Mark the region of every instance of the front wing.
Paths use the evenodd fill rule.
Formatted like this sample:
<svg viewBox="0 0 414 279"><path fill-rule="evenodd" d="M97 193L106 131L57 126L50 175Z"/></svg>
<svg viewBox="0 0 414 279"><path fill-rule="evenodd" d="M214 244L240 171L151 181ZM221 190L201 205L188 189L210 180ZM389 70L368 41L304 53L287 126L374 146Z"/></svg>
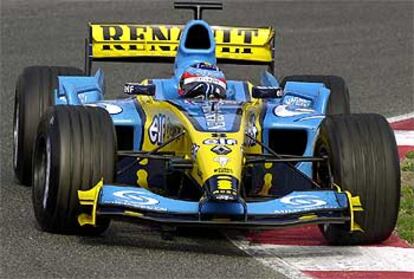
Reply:
<svg viewBox="0 0 414 279"><path fill-rule="evenodd" d="M132 219L145 222L157 223L161 225L233 227L241 228L280 227L308 224L333 223L338 224L351 223L350 230L357 230L358 226L354 223L354 212L363 210L358 197L352 197L350 193L332 190L295 191L279 198L273 198L263 201L246 202L242 200L231 202L204 200L197 202L172 199L158 195L143 188L105 184L101 181L93 189L86 191L77 191L81 205L91 205L91 214L82 213L78 218L80 225L95 225L97 218L105 216L113 218L118 217Z"/></svg>

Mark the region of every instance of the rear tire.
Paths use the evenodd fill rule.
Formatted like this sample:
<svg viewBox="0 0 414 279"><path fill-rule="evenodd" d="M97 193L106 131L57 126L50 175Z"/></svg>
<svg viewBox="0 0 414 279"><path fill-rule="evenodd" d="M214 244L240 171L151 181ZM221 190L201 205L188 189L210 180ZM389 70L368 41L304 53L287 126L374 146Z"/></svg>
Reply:
<svg viewBox="0 0 414 279"><path fill-rule="evenodd" d="M15 100L13 134L13 165L16 177L23 185L31 186L32 168L32 162L33 144L38 124L42 116L48 107L53 105L53 92L58 86L58 81L57 77L60 75L83 75L83 71L79 69L71 67L32 66L25 68L23 72L19 77L16 85Z"/></svg>
<svg viewBox="0 0 414 279"><path fill-rule="evenodd" d="M360 197L364 211L355 213L355 221L365 232L356 231L351 233L349 224L345 225L324 225L321 229L324 236L330 244L341 245L352 245L378 243L387 239L394 230L398 214L400 197L400 169L397 149L394 135L386 119L380 115L374 114L353 114L343 115L327 116L321 125L319 135L315 147L315 156L328 155L335 183L341 186L343 190L350 191L352 195ZM326 165L314 165L314 179L327 188L329 184L328 173Z"/></svg>
<svg viewBox="0 0 414 279"><path fill-rule="evenodd" d="M32 196L35 216L42 230L54 233L87 233L98 234L106 230L109 224L109 220L99 219L96 227L88 226L79 226L77 218L80 213L90 213L91 208L82 208L79 203L78 196L78 190L87 190L92 188L103 178L104 184L113 182L115 174L116 152L116 140L114 127L110 116L104 109L100 108L76 106L57 106L51 108L42 118L36 138L33 162L33 183Z"/></svg>
<svg viewBox="0 0 414 279"><path fill-rule="evenodd" d="M322 75L292 75L284 78L281 83L281 87L284 89L286 82L290 81L303 82L314 82L323 83L331 91L330 94L328 104L326 110L326 115L343 114L350 114L350 104L349 91L343 78L336 76L330 75L326 76Z"/></svg>

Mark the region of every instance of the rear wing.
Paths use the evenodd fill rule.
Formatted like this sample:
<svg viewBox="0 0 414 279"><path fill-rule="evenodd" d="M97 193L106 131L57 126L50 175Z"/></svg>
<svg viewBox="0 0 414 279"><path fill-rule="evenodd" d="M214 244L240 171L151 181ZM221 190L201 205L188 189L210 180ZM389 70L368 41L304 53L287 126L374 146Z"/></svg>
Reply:
<svg viewBox="0 0 414 279"><path fill-rule="evenodd" d="M93 61L113 61L136 62L174 62L181 34L184 27L183 25L148 25L126 24L89 23L89 38L86 43L85 72L90 73ZM268 65L271 72L273 72L274 64L274 44L275 32L272 27L239 27L211 26L216 42L216 58L219 63L236 64L263 65Z"/></svg>

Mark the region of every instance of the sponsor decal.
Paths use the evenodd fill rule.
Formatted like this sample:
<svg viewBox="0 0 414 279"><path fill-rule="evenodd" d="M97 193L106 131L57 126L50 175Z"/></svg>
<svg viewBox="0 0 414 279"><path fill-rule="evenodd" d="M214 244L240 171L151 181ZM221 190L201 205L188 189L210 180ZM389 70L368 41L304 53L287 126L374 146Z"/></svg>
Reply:
<svg viewBox="0 0 414 279"><path fill-rule="evenodd" d="M214 169L215 174L216 173L227 174L233 174L233 170L229 168L216 168L218 169Z"/></svg>
<svg viewBox="0 0 414 279"><path fill-rule="evenodd" d="M195 82L203 82L213 84L226 88L226 83L216 78L205 76L200 76L198 77L194 77L186 78L184 81L184 85L187 84Z"/></svg>
<svg viewBox="0 0 414 279"><path fill-rule="evenodd" d="M213 193L215 195L236 195L234 191L230 190L226 190L218 189L219 190L214 190Z"/></svg>
<svg viewBox="0 0 414 279"><path fill-rule="evenodd" d="M274 108L273 112L276 116L283 117L287 117L300 115L305 114L315 113L315 110L312 109L312 100L295 96L288 95L283 98L283 102L282 105L280 105Z"/></svg>
<svg viewBox="0 0 414 279"><path fill-rule="evenodd" d="M135 85L141 85L138 83L128 83L124 85L124 93L129 94L131 94L135 92Z"/></svg>
<svg viewBox="0 0 414 279"><path fill-rule="evenodd" d="M235 178L230 175L226 174L218 174L220 175L215 175L209 178L206 182L206 187L207 191L213 195L214 199L233 200L237 198L238 192L238 182Z"/></svg>
<svg viewBox="0 0 414 279"><path fill-rule="evenodd" d="M120 203L128 206L132 206L137 208L158 211L165 211L168 209L157 206L160 202L160 201L153 197L151 197L143 193L137 192L139 191L127 190L120 190L122 191L117 191L113 193L113 197L114 196L118 198L111 203L118 204Z"/></svg>
<svg viewBox="0 0 414 279"><path fill-rule="evenodd" d="M205 139L202 144L209 145L215 145L214 147L210 149L210 150L218 155L226 155L232 152L232 150L226 145L234 146L232 145L237 145L237 142L238 143L236 139L229 138L228 139L226 134L224 133L212 133L212 138Z"/></svg>
<svg viewBox="0 0 414 279"><path fill-rule="evenodd" d="M173 137L179 133L181 131L180 127L176 126L171 123L170 118L162 114L157 114L159 115L155 115L150 126L148 130L149 138L152 144L162 145L166 140Z"/></svg>
<svg viewBox="0 0 414 279"><path fill-rule="evenodd" d="M227 137L227 134L225 133L212 133L212 135L211 133L212 137L223 137L223 138Z"/></svg>
<svg viewBox="0 0 414 279"><path fill-rule="evenodd" d="M308 114L315 113L316 111L312 109L313 102L309 99L296 96L288 95L286 95L283 100L282 104L274 108L274 111L273 111L276 116L283 117L288 117L300 115L304 114Z"/></svg>
<svg viewBox="0 0 414 279"><path fill-rule="evenodd" d="M152 52L164 52L168 53L177 50L179 40L182 30L182 26L166 25L144 25L122 24L91 24L93 40L101 42L100 51L124 51L143 52L147 51ZM262 44L268 40L270 31L265 28L222 27L212 27L214 36L217 44L221 45L216 52L240 54L250 54L253 52L252 45ZM231 45L232 42L238 42L237 48ZM242 41L242 47L239 46ZM128 45L124 44L128 41Z"/></svg>
<svg viewBox="0 0 414 279"><path fill-rule="evenodd" d="M231 159L225 156L219 156L217 157L216 157L212 160L215 160L213 161L219 163L222 168L225 167L230 160Z"/></svg>
<svg viewBox="0 0 414 279"><path fill-rule="evenodd" d="M208 145L235 145L237 144L237 140L236 139L226 138L211 138L203 141L203 144Z"/></svg>
<svg viewBox="0 0 414 279"><path fill-rule="evenodd" d="M213 109L212 105L208 103L207 104L202 106L201 108L204 114L208 130L223 130L226 128L224 115L220 112L220 110L217 106L219 105L217 104L215 109Z"/></svg>
<svg viewBox="0 0 414 279"><path fill-rule="evenodd" d="M120 191L113 193L114 196L125 199L131 200L141 205L154 205L159 204L159 201L151 197L146 196L138 192L129 190L124 190L126 191Z"/></svg>
<svg viewBox="0 0 414 279"><path fill-rule="evenodd" d="M320 197L312 195L294 195L292 196L287 196L280 199L281 204L282 203L298 209L315 208L322 207L327 205L327 202L321 199Z"/></svg>
<svg viewBox="0 0 414 279"><path fill-rule="evenodd" d="M153 120L149 128L148 132L149 134L149 138L152 144L162 145L164 141L165 121L166 118L165 115L160 114L155 116L154 116Z"/></svg>
<svg viewBox="0 0 414 279"><path fill-rule="evenodd" d="M315 113L316 111L312 109L298 108L291 108L287 106L289 105L279 105L274 108L274 111L273 111L276 116L283 117L289 117L296 116L300 115L307 114Z"/></svg>
<svg viewBox="0 0 414 279"><path fill-rule="evenodd" d="M227 180L223 179L217 181L217 189L216 189L211 193L213 194L215 199L220 200L233 200L237 197L237 192L234 188L233 190L233 185L231 180Z"/></svg>
<svg viewBox="0 0 414 279"><path fill-rule="evenodd" d="M231 153L232 150L226 146L224 145L217 145L212 148L211 147L211 151L217 154L218 155L226 155L230 153Z"/></svg>
<svg viewBox="0 0 414 279"><path fill-rule="evenodd" d="M298 96L286 95L284 99L283 100L283 104L286 105L298 108L303 108L308 109L312 107L312 101L308 99L299 97Z"/></svg>
<svg viewBox="0 0 414 279"><path fill-rule="evenodd" d="M217 189L220 190L231 190L233 189L232 180L230 179L218 179L217 182Z"/></svg>

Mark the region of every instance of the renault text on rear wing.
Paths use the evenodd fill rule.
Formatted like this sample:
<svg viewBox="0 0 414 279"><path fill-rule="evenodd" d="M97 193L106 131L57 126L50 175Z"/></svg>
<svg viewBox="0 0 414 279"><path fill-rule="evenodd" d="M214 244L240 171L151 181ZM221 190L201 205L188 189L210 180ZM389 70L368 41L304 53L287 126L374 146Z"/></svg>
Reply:
<svg viewBox="0 0 414 279"><path fill-rule="evenodd" d="M155 62L162 61L173 62L176 55L183 26L179 25L153 25L90 23L90 35L87 47L88 60L93 61L97 60L116 61L134 61ZM274 58L273 54L275 33L272 27L236 27L214 26L212 28L216 43L216 57L219 62L233 64L261 64L272 65Z"/></svg>

